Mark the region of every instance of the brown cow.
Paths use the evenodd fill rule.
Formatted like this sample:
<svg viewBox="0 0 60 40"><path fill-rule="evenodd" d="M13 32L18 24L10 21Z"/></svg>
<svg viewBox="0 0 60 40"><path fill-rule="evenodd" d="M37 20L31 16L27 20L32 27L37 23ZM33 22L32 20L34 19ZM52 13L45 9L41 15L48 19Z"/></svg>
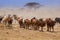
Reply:
<svg viewBox="0 0 60 40"><path fill-rule="evenodd" d="M31 26L31 21L29 19L25 19L24 22L25 28L28 29L29 29L30 24Z"/></svg>
<svg viewBox="0 0 60 40"><path fill-rule="evenodd" d="M41 31L43 31L43 28L45 25L46 24L45 21L44 22L42 18L40 19L39 20L37 24L39 24L37 25L41 27ZM39 27L38 28L39 30Z"/></svg>
<svg viewBox="0 0 60 40"><path fill-rule="evenodd" d="M23 26L24 22L23 24L23 18L22 20L19 16L18 18L17 15L13 15L14 19L17 20L20 26L20 28L24 28L24 24Z"/></svg>
<svg viewBox="0 0 60 40"><path fill-rule="evenodd" d="M8 17L8 25L11 29L12 28L12 24L13 20L12 17Z"/></svg>
<svg viewBox="0 0 60 40"><path fill-rule="evenodd" d="M52 31L50 30L54 31L54 26L56 22L49 18L47 20L46 18L47 30L48 31Z"/></svg>
<svg viewBox="0 0 60 40"><path fill-rule="evenodd" d="M20 26L20 28L24 28L24 26L23 19L19 19L21 18L17 19L18 22Z"/></svg>
<svg viewBox="0 0 60 40"><path fill-rule="evenodd" d="M34 16L31 20L32 28L35 30L39 29L38 28L37 23L38 21Z"/></svg>
<svg viewBox="0 0 60 40"><path fill-rule="evenodd" d="M4 16L2 20L3 24L5 24L6 27L7 25L10 29L12 27L12 23L13 19L12 19L11 15L7 15L9 16Z"/></svg>
<svg viewBox="0 0 60 40"><path fill-rule="evenodd" d="M23 26L24 22L23 24L23 18L22 20L19 16L18 18L17 15L13 15L14 19L17 20L20 26L20 28L24 28L24 24Z"/></svg>

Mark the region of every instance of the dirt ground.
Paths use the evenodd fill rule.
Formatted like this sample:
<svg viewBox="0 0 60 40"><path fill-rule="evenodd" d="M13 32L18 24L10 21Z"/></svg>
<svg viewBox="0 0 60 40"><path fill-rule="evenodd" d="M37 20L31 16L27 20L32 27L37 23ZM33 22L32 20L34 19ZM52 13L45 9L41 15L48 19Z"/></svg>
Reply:
<svg viewBox="0 0 60 40"><path fill-rule="evenodd" d="M55 32L48 32L46 31L46 27L44 28L44 32L41 32L37 30L28 30L21 28L19 28L19 25L13 25L13 29L6 29L5 25L4 27L3 24L0 24L0 40L60 40L60 25L55 26ZM60 8L55 8L51 7L53 8L49 7L41 7L41 8L34 10L36 9L30 9L22 8L24 9L20 8L1 8L0 11L0 16L7 16L9 14L14 15L15 14L19 17L24 19L28 18L26 19L32 19L30 18L36 17L37 19L42 18L53 18L51 19L58 17L60 17ZM15 24L17 22L14 20L13 24Z"/></svg>
<svg viewBox="0 0 60 40"><path fill-rule="evenodd" d="M44 32L41 32L37 30L30 30L26 29L28 30L22 28L18 28L20 27L16 25L13 25L13 29L6 29L5 26L4 28L2 24L0 24L0 40L60 40L60 27L55 26L57 27L55 27L55 32L48 32L46 31L46 27L44 28ZM60 26L60 25L59 24L59 26Z"/></svg>

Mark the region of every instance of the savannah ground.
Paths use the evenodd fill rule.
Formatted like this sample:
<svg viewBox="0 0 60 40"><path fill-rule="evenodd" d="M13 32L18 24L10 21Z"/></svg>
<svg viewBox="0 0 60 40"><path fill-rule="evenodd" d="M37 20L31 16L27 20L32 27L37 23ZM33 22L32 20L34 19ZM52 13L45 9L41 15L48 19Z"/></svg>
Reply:
<svg viewBox="0 0 60 40"><path fill-rule="evenodd" d="M26 29L28 30L21 28L20 29L18 25L13 25L13 29L7 29L5 26L3 29L3 24L0 24L0 40L60 40L60 24L57 28L57 24L55 27L55 31L53 32L48 32L46 31L46 27L44 27L44 32L43 32L36 30L30 30Z"/></svg>
<svg viewBox="0 0 60 40"><path fill-rule="evenodd" d="M7 29L7 28L3 27L3 24L0 24L0 40L60 40L60 25L56 24L56 26L55 26L55 32L48 32L46 31L46 27L44 28L44 32L41 32L37 30L27 30L22 28L19 28L19 26L18 25L13 25L13 29ZM38 20L39 18L49 18L50 17L50 18L60 17L60 8L48 8L48 7L43 7L36 10L36 9L24 9L24 8L2 8L2 9L0 9L0 15L3 16L10 14L13 15L14 14L18 15L19 17L21 17L21 18L26 19L26 18L31 19L32 17L36 17ZM14 24L15 22L13 24ZM2 27L2 28L1 28ZM4 28L4 29L3 28Z"/></svg>

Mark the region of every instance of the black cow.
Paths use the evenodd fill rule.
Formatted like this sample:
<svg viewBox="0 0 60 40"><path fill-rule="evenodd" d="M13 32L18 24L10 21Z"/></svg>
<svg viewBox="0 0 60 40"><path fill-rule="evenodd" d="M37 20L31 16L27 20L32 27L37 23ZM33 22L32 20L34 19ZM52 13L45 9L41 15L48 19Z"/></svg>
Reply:
<svg viewBox="0 0 60 40"><path fill-rule="evenodd" d="M60 24L60 18L56 17L55 20L56 22Z"/></svg>
<svg viewBox="0 0 60 40"><path fill-rule="evenodd" d="M0 24L1 22L3 18L3 17L0 16Z"/></svg>

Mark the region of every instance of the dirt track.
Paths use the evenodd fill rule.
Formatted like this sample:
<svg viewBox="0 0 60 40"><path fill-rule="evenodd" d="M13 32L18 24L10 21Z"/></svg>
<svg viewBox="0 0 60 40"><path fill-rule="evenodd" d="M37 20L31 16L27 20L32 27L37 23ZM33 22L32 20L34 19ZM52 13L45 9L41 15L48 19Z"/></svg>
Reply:
<svg viewBox="0 0 60 40"><path fill-rule="evenodd" d="M17 26L15 24L13 28L15 29L4 29L6 28L2 29L0 27L0 40L60 40L60 27L55 27L55 32L47 32L44 27L44 32L37 31L33 30L28 30L21 28L20 28ZM15 28L15 26L16 26L16 27Z"/></svg>

